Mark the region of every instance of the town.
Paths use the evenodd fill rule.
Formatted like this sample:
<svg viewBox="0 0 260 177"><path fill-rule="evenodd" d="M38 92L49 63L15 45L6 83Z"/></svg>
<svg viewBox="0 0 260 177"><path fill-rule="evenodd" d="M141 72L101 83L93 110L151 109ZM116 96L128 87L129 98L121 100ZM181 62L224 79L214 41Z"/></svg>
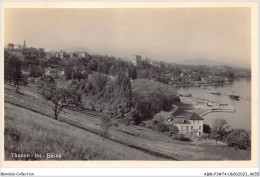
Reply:
<svg viewBox="0 0 260 177"><path fill-rule="evenodd" d="M215 66L193 65L184 65L153 60L139 55L134 55L130 58L118 58L116 62L126 65L132 69L134 73L132 73L131 79L140 78L144 78L155 81L161 82L167 84L176 86L199 85L224 84L233 80L236 78L247 78L251 77L251 73L250 69L244 68L236 68L228 66ZM114 75L115 65L113 62L117 59L114 57L104 56L95 54L91 55L85 51L80 51L66 52L62 50L54 52L45 52L43 48L26 47L26 42L25 39L23 44L14 44L10 43L6 45L5 50L12 55L18 57L19 60L30 65L30 71L26 71L31 75L37 74L32 72L37 68L37 73L44 73L48 75L57 73L64 76L65 68L56 67L58 63L63 63L71 60L84 60L91 65L86 68L80 68L81 72L97 71L105 74Z"/></svg>

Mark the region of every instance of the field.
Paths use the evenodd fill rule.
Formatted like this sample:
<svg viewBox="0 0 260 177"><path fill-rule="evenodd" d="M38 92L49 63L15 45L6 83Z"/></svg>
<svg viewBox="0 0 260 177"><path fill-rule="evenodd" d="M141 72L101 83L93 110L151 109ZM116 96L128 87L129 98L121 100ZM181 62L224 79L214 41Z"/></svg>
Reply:
<svg viewBox="0 0 260 177"><path fill-rule="evenodd" d="M46 101L38 96L35 89L31 86L20 89L19 93L16 93L14 88L8 85L5 85L5 147L5 160L16 160L11 157L11 152L22 153L40 153L44 154L48 153L61 154L61 160L186 160L249 160L251 155L250 150L235 150L222 144L218 145L208 144L204 143L184 142L177 141L165 135L140 126L128 126L120 125L116 127L112 127L109 131L109 137L105 138L101 136L102 132L100 125L101 123L99 113L87 110L81 110L65 109L59 116L58 121L53 119L53 113L51 103ZM30 157L28 160L39 160Z"/></svg>

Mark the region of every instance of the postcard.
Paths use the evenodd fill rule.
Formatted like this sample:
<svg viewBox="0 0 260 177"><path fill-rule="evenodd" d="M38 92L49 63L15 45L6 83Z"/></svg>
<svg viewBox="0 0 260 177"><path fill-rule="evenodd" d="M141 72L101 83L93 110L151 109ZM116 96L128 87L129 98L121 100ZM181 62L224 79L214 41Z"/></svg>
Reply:
<svg viewBox="0 0 260 177"><path fill-rule="evenodd" d="M46 2L4 2L2 8L2 86L1 102L2 116L2 165L8 167L185 167L256 167L258 155L258 73L257 55L258 51L257 2Z"/></svg>

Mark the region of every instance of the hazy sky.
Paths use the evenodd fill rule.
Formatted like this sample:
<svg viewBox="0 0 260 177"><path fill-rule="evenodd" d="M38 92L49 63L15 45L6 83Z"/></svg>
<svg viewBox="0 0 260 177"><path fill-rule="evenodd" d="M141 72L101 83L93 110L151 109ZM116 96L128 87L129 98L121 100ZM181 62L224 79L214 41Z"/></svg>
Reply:
<svg viewBox="0 0 260 177"><path fill-rule="evenodd" d="M250 66L251 49L250 44L251 25L250 18L250 8L165 8L161 9L5 9L4 27L5 37L5 44L10 42L22 44L25 38L28 46L45 48L45 50L55 50L65 48L86 47L98 53L123 57L124 56L128 57L135 54L138 54L155 59L173 62L177 60L204 59L215 60L228 63L235 62L243 66Z"/></svg>

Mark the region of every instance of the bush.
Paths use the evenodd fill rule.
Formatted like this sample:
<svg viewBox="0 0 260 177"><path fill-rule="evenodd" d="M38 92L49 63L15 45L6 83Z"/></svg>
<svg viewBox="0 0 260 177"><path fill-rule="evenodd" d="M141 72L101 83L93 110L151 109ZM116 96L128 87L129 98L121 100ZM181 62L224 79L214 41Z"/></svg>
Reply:
<svg viewBox="0 0 260 177"><path fill-rule="evenodd" d="M248 149L246 148L250 147L250 139L249 135L245 130L239 129L235 129L227 136L226 141L228 146L230 147L234 147L240 149Z"/></svg>
<svg viewBox="0 0 260 177"><path fill-rule="evenodd" d="M165 125L167 124L164 123L164 119L160 116L154 116L153 120L150 120L147 125L147 128L149 128L160 133L165 133L169 136L177 135L179 131L177 127L172 124Z"/></svg>
<svg viewBox="0 0 260 177"><path fill-rule="evenodd" d="M199 136L199 141L203 141L202 140L206 141L207 144L207 139L211 138L209 137L211 136L207 133L204 133Z"/></svg>
<svg viewBox="0 0 260 177"><path fill-rule="evenodd" d="M192 141L190 139L182 135L175 135L177 136L173 136L173 139L181 141L189 141L187 142Z"/></svg>
<svg viewBox="0 0 260 177"><path fill-rule="evenodd" d="M207 133L207 134L211 133L211 129L209 125L207 124L203 124L203 133Z"/></svg>
<svg viewBox="0 0 260 177"><path fill-rule="evenodd" d="M169 129L169 133L168 136L170 136L177 135L179 132L179 130L175 125L171 124L169 125L167 125Z"/></svg>

